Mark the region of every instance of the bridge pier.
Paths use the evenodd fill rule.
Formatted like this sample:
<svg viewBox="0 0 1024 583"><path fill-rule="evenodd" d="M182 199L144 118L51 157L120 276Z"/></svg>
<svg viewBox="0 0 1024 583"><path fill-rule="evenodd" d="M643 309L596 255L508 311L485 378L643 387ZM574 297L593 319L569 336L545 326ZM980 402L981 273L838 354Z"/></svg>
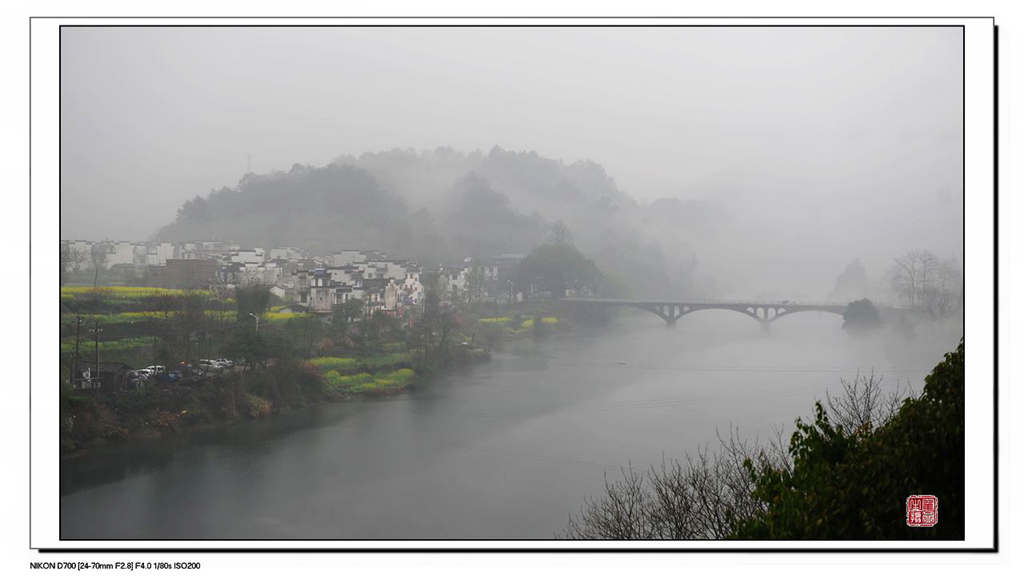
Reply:
<svg viewBox="0 0 1024 583"><path fill-rule="evenodd" d="M667 305L669 316L666 320L668 326L675 326L677 321L682 315L680 306L676 305Z"/></svg>
<svg viewBox="0 0 1024 583"><path fill-rule="evenodd" d="M672 304L668 304L666 307L667 314L666 323L670 326L674 326L678 320L682 315L682 311L679 305Z"/></svg>
<svg viewBox="0 0 1024 583"><path fill-rule="evenodd" d="M655 312L665 321L668 326L674 326L679 319L683 314L682 308L676 304L662 304L655 307Z"/></svg>

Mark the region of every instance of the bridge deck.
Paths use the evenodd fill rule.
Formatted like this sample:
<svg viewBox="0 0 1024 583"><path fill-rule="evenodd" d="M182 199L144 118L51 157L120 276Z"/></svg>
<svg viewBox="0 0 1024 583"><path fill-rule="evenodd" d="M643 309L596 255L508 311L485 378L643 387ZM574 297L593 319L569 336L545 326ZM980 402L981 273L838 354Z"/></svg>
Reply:
<svg viewBox="0 0 1024 583"><path fill-rule="evenodd" d="M824 312L844 316L847 304L812 303L797 303L789 301L774 301L756 300L752 301L736 300L642 300L618 298L564 298L563 301L570 304L596 304L608 306L618 306L633 307L653 313L672 325L685 315L700 311L711 310L725 310L737 312L750 317L766 325L782 317L801 312Z"/></svg>
<svg viewBox="0 0 1024 583"><path fill-rule="evenodd" d="M572 297L562 299L561 301L580 303L595 303L611 305L638 306L660 306L671 305L699 307L726 307L731 308L740 306L747 307L772 307L798 309L817 309L822 310L845 309L848 304L832 303L802 303L786 301L746 300L665 300L643 299L605 298L588 298Z"/></svg>

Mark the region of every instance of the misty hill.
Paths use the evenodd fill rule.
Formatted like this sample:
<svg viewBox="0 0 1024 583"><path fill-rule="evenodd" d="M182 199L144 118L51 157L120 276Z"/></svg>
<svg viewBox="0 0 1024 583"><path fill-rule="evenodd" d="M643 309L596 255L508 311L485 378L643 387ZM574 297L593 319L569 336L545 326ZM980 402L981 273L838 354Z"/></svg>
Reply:
<svg viewBox="0 0 1024 583"><path fill-rule="evenodd" d="M686 232L708 226L700 208L668 198L651 205L640 205L617 187L601 165L588 161L567 164L529 152L514 152L495 147L488 153L461 153L445 147L430 151L396 150L341 157L324 167L293 166L290 171L246 176L234 188L223 188L183 203L175 220L154 235L159 240L229 240L245 246L300 246L319 253L344 248L373 248L431 263L504 253L526 253L547 239L555 222L566 224L575 244L626 291L645 296L686 288L697 260L687 246Z"/></svg>
<svg viewBox="0 0 1024 583"><path fill-rule="evenodd" d="M233 241L245 246L268 246L296 245L325 250L339 246L378 247L386 243L386 236L401 227L408 212L404 201L394 193L380 186L370 174L358 168L334 165L318 168L295 165L290 171L264 175L246 174L235 188L224 188L212 192L206 197L196 197L182 205L174 222L162 228L154 238L168 241L213 240Z"/></svg>

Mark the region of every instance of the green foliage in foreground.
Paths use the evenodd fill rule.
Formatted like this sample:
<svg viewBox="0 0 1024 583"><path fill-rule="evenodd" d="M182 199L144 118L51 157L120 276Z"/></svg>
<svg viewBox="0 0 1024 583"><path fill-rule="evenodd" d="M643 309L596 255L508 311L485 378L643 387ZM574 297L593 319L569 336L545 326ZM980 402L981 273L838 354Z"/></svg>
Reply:
<svg viewBox="0 0 1024 583"><path fill-rule="evenodd" d="M738 538L761 539L833 540L924 539L962 540L964 536L964 341L927 375L922 396L905 400L898 413L881 427L848 428L832 423L819 402L813 423L798 422L789 447L793 462L792 469L780 469L766 463L745 463L755 483L754 497L765 505L760 513L738 525L734 532ZM905 500L911 494L933 494L939 498L939 522L932 528L910 528L905 523Z"/></svg>

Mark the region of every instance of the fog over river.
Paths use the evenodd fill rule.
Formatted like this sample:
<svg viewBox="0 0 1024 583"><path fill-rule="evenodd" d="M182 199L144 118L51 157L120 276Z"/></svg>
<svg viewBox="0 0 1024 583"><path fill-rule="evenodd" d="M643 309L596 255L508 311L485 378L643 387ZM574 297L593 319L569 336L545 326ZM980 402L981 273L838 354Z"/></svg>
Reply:
<svg viewBox="0 0 1024 583"><path fill-rule="evenodd" d="M489 362L452 373L413 393L388 400L336 403L260 421L247 422L175 439L115 447L61 463L61 534L63 538L324 538L328 539L553 538L586 499L601 492L605 473L613 479L625 463L641 468L694 451L701 444L717 444L716 432L736 427L747 437L769 438L780 425L790 434L796 416L811 417L813 402L859 371L882 373L889 389L900 379L920 392L925 374L961 337L959 325L918 331L912 336L889 331L869 338L853 338L841 329L841 318L831 314L801 313L776 321L767 333L753 320L732 312L708 311L685 316L672 328L651 314L627 311L610 325L507 346Z"/></svg>

